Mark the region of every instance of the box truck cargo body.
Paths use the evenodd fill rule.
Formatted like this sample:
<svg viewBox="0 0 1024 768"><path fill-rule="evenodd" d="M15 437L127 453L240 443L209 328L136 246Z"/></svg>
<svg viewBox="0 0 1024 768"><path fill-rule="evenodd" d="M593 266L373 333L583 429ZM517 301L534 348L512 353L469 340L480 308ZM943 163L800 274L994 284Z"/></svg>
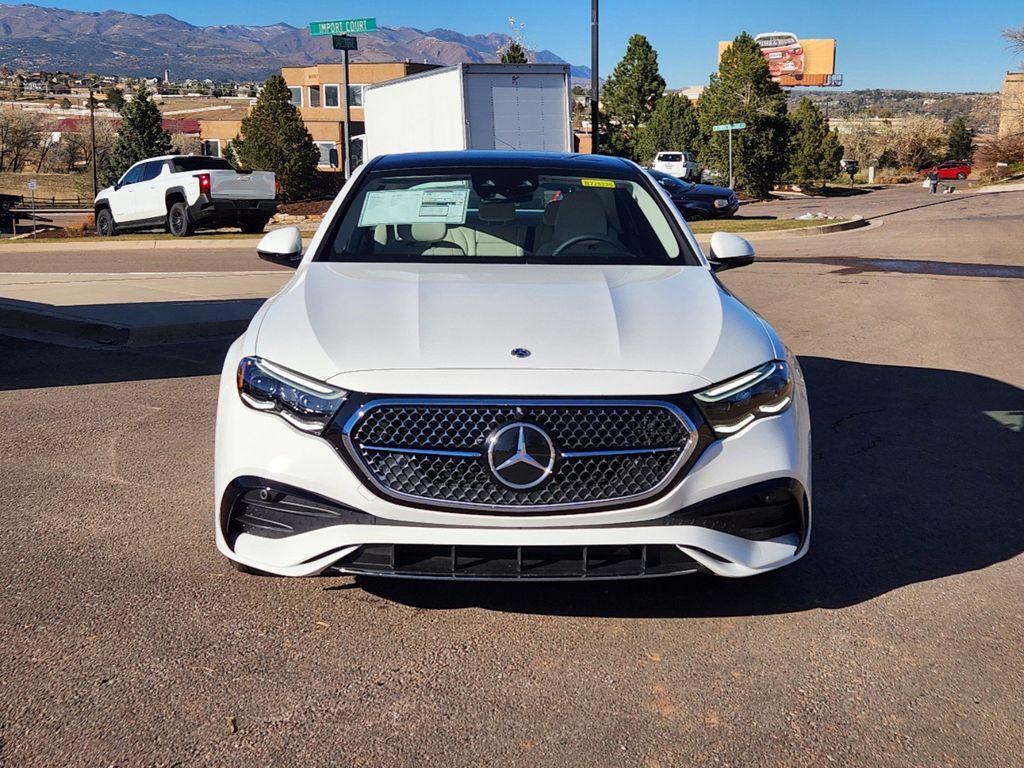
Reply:
<svg viewBox="0 0 1024 768"><path fill-rule="evenodd" d="M573 146L570 113L570 74L568 65L461 64L369 86L364 90L364 157L414 151L515 149L539 151L572 152Z"/></svg>

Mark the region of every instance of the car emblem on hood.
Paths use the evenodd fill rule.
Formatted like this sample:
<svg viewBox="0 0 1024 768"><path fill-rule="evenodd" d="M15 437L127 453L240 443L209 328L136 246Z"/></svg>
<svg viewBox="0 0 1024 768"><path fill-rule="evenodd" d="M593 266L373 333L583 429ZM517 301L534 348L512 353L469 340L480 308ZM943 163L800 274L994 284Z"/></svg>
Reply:
<svg viewBox="0 0 1024 768"><path fill-rule="evenodd" d="M555 450L549 435L538 426L523 422L514 422L500 427L487 438L487 460L492 473L501 483L511 488L523 490L535 487L552 475L555 459Z"/></svg>
<svg viewBox="0 0 1024 768"><path fill-rule="evenodd" d="M515 348L511 350L511 356L522 359L531 356L531 350L524 348Z"/></svg>

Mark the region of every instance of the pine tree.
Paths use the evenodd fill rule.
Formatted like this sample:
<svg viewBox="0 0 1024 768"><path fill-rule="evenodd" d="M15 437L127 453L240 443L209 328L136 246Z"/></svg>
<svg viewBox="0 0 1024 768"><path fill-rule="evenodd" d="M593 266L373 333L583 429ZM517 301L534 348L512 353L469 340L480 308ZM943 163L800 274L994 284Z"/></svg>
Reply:
<svg viewBox="0 0 1024 768"><path fill-rule="evenodd" d="M286 198L294 200L309 194L314 186L319 153L296 108L291 102L291 93L281 75L272 75L267 80L250 114L242 122L240 134L229 144L232 154L241 167L252 170L269 170L276 174Z"/></svg>
<svg viewBox="0 0 1024 768"><path fill-rule="evenodd" d="M112 86L105 91L105 103L107 107L116 112L120 112L124 106L125 100L121 90L114 86Z"/></svg>
<svg viewBox="0 0 1024 768"><path fill-rule="evenodd" d="M971 160L973 153L973 132L967 127L966 123L962 117L957 117L950 124L948 130L948 143L947 160Z"/></svg>
<svg viewBox="0 0 1024 768"><path fill-rule="evenodd" d="M667 151L696 150L699 133L696 111L688 98L677 94L667 94L657 102L650 119L640 132L636 144L636 153L638 161L644 164L650 164L658 151Z"/></svg>
<svg viewBox="0 0 1024 768"><path fill-rule="evenodd" d="M122 121L115 144L107 160L105 173L108 183L113 183L131 166L141 160L170 153L172 147L170 135L163 129L161 113L150 97L146 88L141 85L134 91L134 97L124 105L121 111Z"/></svg>
<svg viewBox="0 0 1024 768"><path fill-rule="evenodd" d="M610 131L606 146L608 154L623 154L635 158L636 146L642 128L650 118L665 89L665 82L659 73L657 55L645 36L635 33L629 38L626 53L606 82L601 94L601 99Z"/></svg>
<svg viewBox="0 0 1024 768"><path fill-rule="evenodd" d="M839 142L837 133L830 130L818 107L809 98L804 97L793 112L789 116L789 170L791 179L802 187L811 188L819 188L838 175L840 169L839 165L844 149Z"/></svg>
<svg viewBox="0 0 1024 768"><path fill-rule="evenodd" d="M750 35L744 32L736 38L722 54L718 73L712 75L698 105L698 119L701 129L702 158L705 166L724 172L728 169L728 132L713 132L712 127L718 123L746 122L746 129L733 132L733 164L737 185L754 197L765 197L785 170L788 132L786 97L781 88L771 80L761 49Z"/></svg>
<svg viewBox="0 0 1024 768"><path fill-rule="evenodd" d="M500 58L501 63L510 64L524 64L528 63L527 54L526 50L518 40L511 39L507 47L502 52Z"/></svg>

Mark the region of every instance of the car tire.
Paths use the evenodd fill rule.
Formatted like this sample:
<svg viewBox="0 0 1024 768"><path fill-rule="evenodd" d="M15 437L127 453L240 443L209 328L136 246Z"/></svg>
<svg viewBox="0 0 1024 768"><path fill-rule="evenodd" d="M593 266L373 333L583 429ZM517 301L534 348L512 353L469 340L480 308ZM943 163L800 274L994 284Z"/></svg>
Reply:
<svg viewBox="0 0 1024 768"><path fill-rule="evenodd" d="M102 237L111 237L117 234L115 221L110 210L106 208L102 208L96 215L95 222L96 235Z"/></svg>
<svg viewBox="0 0 1024 768"><path fill-rule="evenodd" d="M963 172L959 172L958 174L957 172L956 179L959 180L963 180L967 177L966 176Z"/></svg>
<svg viewBox="0 0 1024 768"><path fill-rule="evenodd" d="M167 230L172 236L179 237L188 237L195 233L195 224L192 220L189 214L187 205L183 202L176 202L170 208L167 215Z"/></svg>
<svg viewBox="0 0 1024 768"><path fill-rule="evenodd" d="M242 232L248 234L258 234L263 232L269 221L269 219L260 219L252 221L243 222L239 225Z"/></svg>
<svg viewBox="0 0 1024 768"><path fill-rule="evenodd" d="M692 212L685 215L684 217L687 221L692 222L702 221L707 220L707 216L702 213L698 212Z"/></svg>

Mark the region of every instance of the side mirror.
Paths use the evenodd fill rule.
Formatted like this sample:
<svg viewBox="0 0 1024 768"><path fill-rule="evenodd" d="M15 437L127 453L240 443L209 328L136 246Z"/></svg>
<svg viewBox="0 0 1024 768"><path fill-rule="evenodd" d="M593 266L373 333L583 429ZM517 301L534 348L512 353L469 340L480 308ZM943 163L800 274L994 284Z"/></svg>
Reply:
<svg viewBox="0 0 1024 768"><path fill-rule="evenodd" d="M723 232L716 232L712 235L709 259L713 272L749 265L754 261L754 249L750 242L736 234Z"/></svg>
<svg viewBox="0 0 1024 768"><path fill-rule="evenodd" d="M295 269L302 259L302 243L301 234L298 228L293 226L274 230L263 236L257 246L258 257L271 262Z"/></svg>

